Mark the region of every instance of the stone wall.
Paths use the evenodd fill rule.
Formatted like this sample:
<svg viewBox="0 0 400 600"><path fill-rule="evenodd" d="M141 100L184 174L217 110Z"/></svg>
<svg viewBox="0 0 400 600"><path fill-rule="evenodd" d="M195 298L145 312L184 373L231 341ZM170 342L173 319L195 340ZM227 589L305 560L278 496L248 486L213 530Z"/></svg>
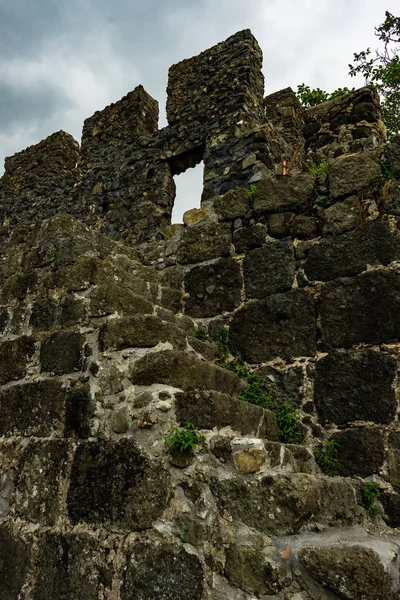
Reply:
<svg viewBox="0 0 400 600"><path fill-rule="evenodd" d="M399 399L400 275L400 138L386 142L376 91L368 87L304 112L290 88L262 99L261 52L247 30L192 59L176 64L169 73L168 128L157 131L157 103L140 87L85 122L81 152L71 137L60 132L8 160L0 189L4 260L0 281L0 595L5 600L56 598L106 600L174 599L201 600L336 600L340 599L395 600L399 595L400 459ZM202 208L186 212L182 226L169 226L174 196L173 176L203 159L206 164ZM192 423L201 436L193 454L171 450L166 440L172 428ZM341 475L329 476L314 459L327 443L336 442ZM269 410L241 399L252 376L273 399ZM298 441L285 437L279 410L290 405L300 426ZM375 510L367 510L365 488L373 482L380 493ZM281 174L284 159L290 172Z"/></svg>

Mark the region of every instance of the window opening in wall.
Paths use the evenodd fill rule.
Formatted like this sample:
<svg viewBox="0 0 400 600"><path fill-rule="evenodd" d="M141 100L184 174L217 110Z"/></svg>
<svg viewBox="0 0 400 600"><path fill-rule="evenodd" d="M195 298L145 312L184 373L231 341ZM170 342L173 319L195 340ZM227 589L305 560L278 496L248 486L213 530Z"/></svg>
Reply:
<svg viewBox="0 0 400 600"><path fill-rule="evenodd" d="M203 186L204 162L202 161L193 168L188 168L185 172L174 176L174 179L176 187L176 192L172 214L171 223L183 223L183 214L188 210L194 208L200 208L201 197Z"/></svg>

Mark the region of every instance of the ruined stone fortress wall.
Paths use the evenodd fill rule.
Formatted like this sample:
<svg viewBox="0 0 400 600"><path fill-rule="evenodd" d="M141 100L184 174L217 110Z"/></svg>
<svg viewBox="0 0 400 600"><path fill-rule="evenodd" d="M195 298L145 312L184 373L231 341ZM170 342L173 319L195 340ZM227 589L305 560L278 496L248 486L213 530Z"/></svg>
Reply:
<svg viewBox="0 0 400 600"><path fill-rule="evenodd" d="M305 111L289 87L264 98L261 49L247 29L193 58L172 66L168 77L167 127L158 131L158 104L141 86L85 121L81 145L62 131L6 160L0 184L0 543L0 600L325 600L395 600L399 598L400 494L399 359L400 317L400 139L387 140L376 91L369 86ZM247 379L221 366L221 329L227 333L229 351L266 385L278 405L293 404L304 436L302 444L283 442L275 413L240 399ZM182 225L170 225L175 189L173 177L204 160L204 177L201 208L187 211ZM192 456L169 451L164 438L172 427L192 422L203 437ZM313 448L337 441L341 476L327 476L316 463ZM365 508L365 483L374 481L379 489L378 516ZM200 327L206 340L194 336Z"/></svg>

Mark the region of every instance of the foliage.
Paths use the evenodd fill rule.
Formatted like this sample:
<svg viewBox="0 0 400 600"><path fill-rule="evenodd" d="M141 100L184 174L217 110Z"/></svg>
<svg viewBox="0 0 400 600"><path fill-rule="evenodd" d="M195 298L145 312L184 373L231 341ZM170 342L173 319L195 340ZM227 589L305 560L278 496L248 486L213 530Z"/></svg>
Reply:
<svg viewBox="0 0 400 600"><path fill-rule="evenodd" d="M324 162L320 163L317 163L313 161L307 166L309 173L316 177L318 177L327 173L328 171L328 164Z"/></svg>
<svg viewBox="0 0 400 600"><path fill-rule="evenodd" d="M340 461L338 457L338 451L340 444L335 440L330 440L325 443L322 447L318 447L314 449L314 455L317 463L320 467L327 475L332 476L340 475L343 470L343 466Z"/></svg>
<svg viewBox="0 0 400 600"><path fill-rule="evenodd" d="M295 405L291 403L282 403L277 408L275 412L279 429L279 435L278 437L279 441L286 443L301 444L304 440L304 433L297 419Z"/></svg>
<svg viewBox="0 0 400 600"><path fill-rule="evenodd" d="M390 160L384 157L381 161L381 173L373 182L373 189L375 193L379 192L387 182L396 180L396 171L394 166Z"/></svg>
<svg viewBox="0 0 400 600"><path fill-rule="evenodd" d="M366 83L375 85L382 99L382 112L389 134L394 134L400 132L400 17L396 17L388 11L385 11L385 20L379 27L375 28L375 33L382 45L372 54L370 49L354 54L354 64L349 64L350 76L362 75Z"/></svg>
<svg viewBox="0 0 400 600"><path fill-rule="evenodd" d="M56 251L57 250L53 249L49 257L48 262L50 263L54 262L54 261L56 257Z"/></svg>
<svg viewBox="0 0 400 600"><path fill-rule="evenodd" d="M251 201L252 200L253 200L254 195L256 191L256 186L255 184L251 184L248 190L247 189L247 194Z"/></svg>
<svg viewBox="0 0 400 600"><path fill-rule="evenodd" d="M308 86L303 83L297 86L297 96L302 103L303 107L307 109L327 101L346 94L353 90L348 89L347 87L339 88L333 92L329 93L324 91L319 88L312 89Z"/></svg>
<svg viewBox="0 0 400 600"><path fill-rule="evenodd" d="M362 492L362 498L364 506L368 511L371 516L375 516L380 514L381 510L377 503L378 499L379 501L380 493L378 483L369 481L364 482L361 492Z"/></svg>
<svg viewBox="0 0 400 600"><path fill-rule="evenodd" d="M193 423L187 421L182 427L174 426L165 437L165 441L168 447L172 450L174 449L182 453L193 453L194 448L205 439L203 435L198 433Z"/></svg>
<svg viewBox="0 0 400 600"><path fill-rule="evenodd" d="M217 344L220 350L220 356L217 362L220 366L229 370L233 372L240 377L247 377L249 374L243 358L240 355L231 357L228 346L228 330L225 326L219 329L217 336Z"/></svg>
<svg viewBox="0 0 400 600"><path fill-rule="evenodd" d="M207 331L205 327L200 327L195 331L194 336L195 338L200 340L202 341L206 341L208 340L208 336Z"/></svg>
<svg viewBox="0 0 400 600"><path fill-rule="evenodd" d="M239 399L262 407L263 408L273 410L276 406L273 397L272 388L265 386L258 376L254 374L249 374L248 379L248 384L239 397Z"/></svg>

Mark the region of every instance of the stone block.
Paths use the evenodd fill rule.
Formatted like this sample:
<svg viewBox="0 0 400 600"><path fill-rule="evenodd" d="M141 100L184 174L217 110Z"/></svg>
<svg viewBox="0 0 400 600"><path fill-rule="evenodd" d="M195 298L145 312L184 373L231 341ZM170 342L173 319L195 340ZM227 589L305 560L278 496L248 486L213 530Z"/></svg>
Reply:
<svg viewBox="0 0 400 600"><path fill-rule="evenodd" d="M281 241L268 243L259 248L249 251L246 255L244 261L244 274L245 290L247 298L256 298L261 299L268 295L284 292L289 290L293 284L295 269L295 262L293 248L293 243L290 239Z"/></svg>
<svg viewBox="0 0 400 600"><path fill-rule="evenodd" d="M24 451L20 463L16 480L16 493L15 508L17 515L26 520L43 525L55 525L59 516L61 516L63 508L60 502L60 484L66 473L67 453L67 442L62 440L51 440L47 441L31 441Z"/></svg>
<svg viewBox="0 0 400 600"><path fill-rule="evenodd" d="M304 373L302 367L298 366L287 365L283 367L262 366L257 369L257 374L268 387L272 388L274 397L279 403L288 402L293 403L300 407L303 396L302 387L304 383Z"/></svg>
<svg viewBox="0 0 400 600"><path fill-rule="evenodd" d="M25 542L14 535L6 525L0 526L0 596L2 600L17 600L22 597L20 594L26 578L31 559L29 550Z"/></svg>
<svg viewBox="0 0 400 600"><path fill-rule="evenodd" d="M93 317L106 316L114 313L125 314L151 314L153 311L153 305L147 300L135 294L123 285L110 282L110 283L96 286L90 293L90 300L89 315Z"/></svg>
<svg viewBox="0 0 400 600"><path fill-rule="evenodd" d="M176 325L165 322L153 315L141 315L109 320L101 326L99 336L100 350L120 350L130 347L146 348L155 346L159 343L168 341L174 344L181 338L181 343L184 337Z"/></svg>
<svg viewBox="0 0 400 600"><path fill-rule="evenodd" d="M250 209L250 198L247 190L242 189L238 189L229 191L222 196L219 196L214 202L213 207L220 221L230 221L239 218L244 218Z"/></svg>
<svg viewBox="0 0 400 600"><path fill-rule="evenodd" d="M330 353L319 360L316 364L314 391L314 400L319 420L321 424L332 423L339 425L344 425L354 421L369 421L385 424L392 422L396 412L397 406L393 385L397 369L396 358L370 350L353 352L338 351Z"/></svg>
<svg viewBox="0 0 400 600"><path fill-rule="evenodd" d="M320 244L313 245L310 249L309 254L304 266L305 272L309 280L327 281L338 277L353 276L367 269L367 265L386 265L400 258L400 239L398 232L393 233L388 223L379 219L365 225L360 232L350 232L334 238L322 240Z"/></svg>
<svg viewBox="0 0 400 600"><path fill-rule="evenodd" d="M193 353L187 353L171 350L164 350L159 352L147 354L130 367L129 378L135 385L151 385L155 383L162 383L186 390L196 389L201 390L214 390L233 395L240 394L245 384L233 373L220 367L202 361Z"/></svg>
<svg viewBox="0 0 400 600"><path fill-rule="evenodd" d="M304 290L297 289L289 292L269 296L266 300L250 302L236 312L232 319L229 338L229 345L232 353L241 355L247 361L251 363L260 363L279 357L286 359L296 356L313 356L316 351L317 328L314 301Z"/></svg>
<svg viewBox="0 0 400 600"><path fill-rule="evenodd" d="M274 213L280 213L290 211L303 211L307 208L311 195L314 182L314 177L310 174L304 173L294 176L285 176L265 177L257 184L254 198L253 209L256 215L260 215L267 212Z"/></svg>
<svg viewBox="0 0 400 600"><path fill-rule="evenodd" d="M265 462L267 454L263 440L256 438L234 438L231 442L232 453L233 455L233 460L237 470L242 473L255 473L259 471Z"/></svg>
<svg viewBox="0 0 400 600"><path fill-rule="evenodd" d="M95 412L95 401L92 397L89 385L78 386L68 390L66 398L65 433L65 437L71 437L75 436L79 438L88 438L91 433L91 429Z"/></svg>
<svg viewBox="0 0 400 600"><path fill-rule="evenodd" d="M33 600L47 600L51 598L59 598L65 600L76 600L81 597L87 600L96 600L100 597L111 593L113 571L109 558L109 551L102 547L99 541L84 534L83 535L51 533L45 533L40 541L39 552L39 562L38 573L32 596Z"/></svg>
<svg viewBox="0 0 400 600"><path fill-rule="evenodd" d="M267 535L290 535L306 530L312 530L316 525L337 526L347 526L362 522L363 512L357 503L355 491L351 480L337 477L332 478L302 473L293 473L288 475L266 476L260 481L245 478L239 475L226 479L212 479L211 489L220 511L224 511L234 519L240 521L249 527Z"/></svg>
<svg viewBox="0 0 400 600"><path fill-rule="evenodd" d="M258 435L268 439L276 439L278 432L276 418L272 412L255 405L237 399L220 392L212 391L189 391L176 394L175 399L176 418L179 423L192 422L198 429L205 429L222 428L228 426L244 435Z"/></svg>
<svg viewBox="0 0 400 600"><path fill-rule="evenodd" d="M384 439L383 432L379 429L364 427L363 427L336 432L332 437L339 444L338 451L338 458L344 468L343 472L343 476L358 475L364 478L378 473L383 464L385 458Z"/></svg>
<svg viewBox="0 0 400 600"><path fill-rule="evenodd" d="M121 593L121 600L147 600L151 598L159 600L199 600L203 597L204 577L202 566L198 556L188 552L181 546L165 542L157 543L150 540L145 542L137 542L128 556Z"/></svg>
<svg viewBox="0 0 400 600"><path fill-rule="evenodd" d="M102 526L112 529L138 531L150 528L155 520L159 518L166 507L170 490L168 473L157 462L152 462L143 455L134 440L125 438L117 442L105 441L86 442L79 446L75 452L67 501L69 518L73 524L82 523L98 526Z"/></svg>
<svg viewBox="0 0 400 600"><path fill-rule="evenodd" d="M266 242L267 230L266 226L260 223L247 227L241 227L233 232L233 244L234 244L236 253L240 254L261 246Z"/></svg>
<svg viewBox="0 0 400 600"><path fill-rule="evenodd" d="M363 598L373 600L387 600L396 597L391 595L393 590L378 553L371 548L356 545L340 547L333 546L302 549L299 553L299 558L302 564L317 582L342 598Z"/></svg>
<svg viewBox="0 0 400 600"><path fill-rule="evenodd" d="M75 331L61 331L53 334L42 342L40 352L41 370L59 375L81 370L83 362L83 348L85 337L81 334Z"/></svg>
<svg viewBox="0 0 400 600"><path fill-rule="evenodd" d="M350 348L353 344L364 343L379 344L398 340L400 336L400 275L393 271L376 270L366 272L353 278L344 278L325 284L320 297L320 306L322 338L327 347L337 347Z"/></svg>
<svg viewBox="0 0 400 600"><path fill-rule="evenodd" d="M360 225L363 215L362 205L355 195L341 202L338 202L327 208L323 212L323 225L322 229L323 235L337 235L353 229Z"/></svg>
<svg viewBox="0 0 400 600"><path fill-rule="evenodd" d="M329 194L332 199L337 199L356 194L370 185L381 173L381 168L375 153L369 152L360 152L352 154L345 154L336 158L330 166L328 179L329 185Z"/></svg>
<svg viewBox="0 0 400 600"><path fill-rule="evenodd" d="M62 387L61 383L55 380L47 380L15 386L0 391L0 412L2 416L0 423L0 436L10 436L19 435L26 436L46 437L52 435L60 435L63 428L62 420L65 409L65 391Z"/></svg>
<svg viewBox="0 0 400 600"><path fill-rule="evenodd" d="M21 379L25 376L28 364L32 358L35 351L35 343L33 339L26 336L24 336L14 340L4 342L0 344L0 386L10 381Z"/></svg>
<svg viewBox="0 0 400 600"><path fill-rule="evenodd" d="M400 527L400 495L397 491L392 493L384 490L381 494L379 499L383 506L384 512L383 517L385 521L389 527L397 528Z"/></svg>
<svg viewBox="0 0 400 600"><path fill-rule="evenodd" d="M232 311L241 303L241 297L242 279L239 264L231 258L225 258L211 264L195 266L186 274L184 279L185 291L188 296L185 301L185 311L188 315L198 318L215 316L222 313Z"/></svg>
<svg viewBox="0 0 400 600"><path fill-rule="evenodd" d="M241 545L235 544L231 544L228 548L226 553L225 576L232 585L254 595L258 598L270 594L274 596L283 587L282 582L284 578L283 573L279 574L275 561L272 561L265 550L245 544Z"/></svg>
<svg viewBox="0 0 400 600"><path fill-rule="evenodd" d="M230 226L226 224L221 224L207 223L187 228L183 230L181 239L178 246L177 253L177 261L182 264L195 263L228 256L230 252L231 237Z"/></svg>

